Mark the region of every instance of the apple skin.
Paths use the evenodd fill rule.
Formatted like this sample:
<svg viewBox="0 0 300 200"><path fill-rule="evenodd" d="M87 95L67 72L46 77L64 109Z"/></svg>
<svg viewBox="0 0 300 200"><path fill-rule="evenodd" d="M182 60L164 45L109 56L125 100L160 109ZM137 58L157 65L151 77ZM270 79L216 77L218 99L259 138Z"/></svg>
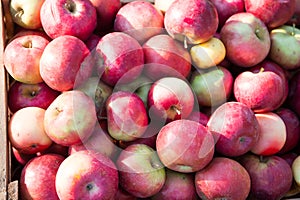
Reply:
<svg viewBox="0 0 300 200"><path fill-rule="evenodd" d="M191 57L187 49L184 48L182 44L175 40L171 36L164 34L159 34L161 35L156 35L152 37L147 41L143 44L143 48L145 57L145 64L144 71L145 75L149 77L153 80L157 80L161 78L169 76L182 77L186 78L190 74L191 68Z"/></svg>
<svg viewBox="0 0 300 200"><path fill-rule="evenodd" d="M175 0L154 0L154 6L161 11L162 11L162 12L164 15L166 11Z"/></svg>
<svg viewBox="0 0 300 200"><path fill-rule="evenodd" d="M293 15L286 24L289 25L293 25L294 23L296 27L299 27L300 25L300 2L299 0L295 0L295 10Z"/></svg>
<svg viewBox="0 0 300 200"><path fill-rule="evenodd" d="M198 122L203 125L206 126L207 126L207 124L209 120L209 116L206 114L200 111L192 111L192 112L188 117L187 119Z"/></svg>
<svg viewBox="0 0 300 200"><path fill-rule="evenodd" d="M195 173L195 183L196 189L198 196L202 199L226 199L237 200L246 199L250 192L251 181L248 173L244 167L238 162L232 159L225 157L215 157L205 168Z"/></svg>
<svg viewBox="0 0 300 200"><path fill-rule="evenodd" d="M101 38L100 36L93 33L93 34L90 35L90 36L85 42L86 45L91 52L94 50L95 50L96 47L98 43Z"/></svg>
<svg viewBox="0 0 300 200"><path fill-rule="evenodd" d="M57 97L50 105L46 110L44 119L44 123L45 130L48 136L56 143L64 146L68 146L82 143L84 141L91 136L97 121L95 105L91 98L81 91L77 90L72 90L64 92Z"/></svg>
<svg viewBox="0 0 300 200"><path fill-rule="evenodd" d="M47 37L42 34L39 34L39 32L29 31L25 31L20 34L12 39L6 46L3 54L4 64L7 71L14 79L20 82L31 84L39 83L44 81L43 80L40 74L39 65L40 60L44 50L50 41Z"/></svg>
<svg viewBox="0 0 300 200"><path fill-rule="evenodd" d="M117 13L114 23L114 30L117 31L123 32L128 34L137 40L141 45L150 38L155 35L162 33L164 24L164 17L161 11L156 8L152 3L145 1L132 1L122 6ZM139 11L143 10L142 13Z"/></svg>
<svg viewBox="0 0 300 200"><path fill-rule="evenodd" d="M34 0L29 3L25 0L11 0L10 3L10 11L12 18L12 20L20 26L27 29L37 29L42 28L42 26L40 18L40 11L41 7L45 0Z"/></svg>
<svg viewBox="0 0 300 200"><path fill-rule="evenodd" d="M55 181L57 193L60 199L113 199L118 189L118 181L119 181L117 169L113 161L109 158L100 153L95 152L86 150L87 151L80 151L70 155L62 162L57 172Z"/></svg>
<svg viewBox="0 0 300 200"><path fill-rule="evenodd" d="M277 109L282 105L284 96L286 95L286 82L277 73L270 71L265 71L262 67L259 72L255 72L247 71L240 73L236 78L234 82L233 91L235 97L237 101L243 103L253 110L254 112L259 113L268 112L273 111Z"/></svg>
<svg viewBox="0 0 300 200"><path fill-rule="evenodd" d="M265 0L261 1L253 0L244 0L245 8L246 12L252 13L253 14L259 18L267 25L269 29L272 29L280 26L284 24L289 21L291 17L292 17L295 10L296 1L294 0L288 0L284 1L278 0Z"/></svg>
<svg viewBox="0 0 300 200"><path fill-rule="evenodd" d="M171 122L162 127L158 134L156 142L156 146L158 155L162 163L168 168L175 171L180 172L186 173L195 172L202 169L211 161L213 157L215 144L213 136L203 125L197 122L189 120L183 119L179 119Z"/></svg>
<svg viewBox="0 0 300 200"><path fill-rule="evenodd" d="M118 168L119 172L119 183L122 188L131 194L136 197L142 198L146 198L152 196L158 192L163 186L165 182L166 178L165 168L159 159L156 152L150 147L144 144L134 144L129 146L122 151L117 159L116 164Z"/></svg>
<svg viewBox="0 0 300 200"><path fill-rule="evenodd" d="M238 66L243 67L250 67L255 65L264 60L268 55L270 49L271 43L269 32L265 24L258 18L252 14L244 12L234 14L228 18L226 22L220 31L221 40L225 46L226 50L226 58L232 63Z"/></svg>
<svg viewBox="0 0 300 200"><path fill-rule="evenodd" d="M11 112L14 113L18 110L22 108L32 106L39 107L45 109L52 103L52 101L61 93L51 88L44 82L39 83L35 84L26 84L21 82L15 81L10 85L7 95L8 95L8 106Z"/></svg>
<svg viewBox="0 0 300 200"><path fill-rule="evenodd" d="M165 28L169 35L174 38L180 41L191 44L198 44L206 41L210 39L214 35L217 30L218 26L218 15L216 7L209 1L203 0L187 1L183 0L179 0L173 2L165 13L164 22Z"/></svg>
<svg viewBox="0 0 300 200"><path fill-rule="evenodd" d="M253 111L244 104L237 102L226 102L217 108L211 115L207 125L208 130L213 134L216 142L215 147L216 151L226 156L239 156L244 154L250 151L254 146L257 142L259 137L259 125L257 120Z"/></svg>
<svg viewBox="0 0 300 200"><path fill-rule="evenodd" d="M22 166L27 165L25 164L33 158L37 156L36 154L25 154L16 149L17 148L12 147L12 153L14 158L18 163L19 164Z"/></svg>
<svg viewBox="0 0 300 200"><path fill-rule="evenodd" d="M74 36L84 41L92 34L96 27L97 23L97 16L96 9L93 5L90 0L53 0L51 1L45 1L42 6L40 12L40 17L43 29L52 39L56 38L63 35L69 35Z"/></svg>
<svg viewBox="0 0 300 200"><path fill-rule="evenodd" d="M8 136L12 146L18 150L22 153L29 154L33 154L46 149L52 144L52 140L49 138L44 129L44 123L43 123L45 115L45 109L37 107L26 107L19 110L13 114L9 121L8 126Z"/></svg>
<svg viewBox="0 0 300 200"><path fill-rule="evenodd" d="M144 55L142 47L137 41L137 40L123 32L110 32L101 38L96 48L96 55L100 61L96 66L96 70L98 74L102 81L111 86L122 83L128 83L132 81L138 77L142 73L144 62Z"/></svg>
<svg viewBox="0 0 300 200"><path fill-rule="evenodd" d="M245 168L248 172L250 176L251 180L251 188L250 192L249 197L253 199L280 199L288 192L292 185L293 177L291 168L287 162L283 159L278 156L273 155L273 156L260 157L252 154L248 154L240 157L239 161Z"/></svg>
<svg viewBox="0 0 300 200"><path fill-rule="evenodd" d="M48 199L59 200L56 190L55 185L56 174L62 162L64 161L65 157L57 154L46 154L41 156L34 158L27 162L27 163L22 170L20 178L20 194L23 199L35 199L37 200Z"/></svg>

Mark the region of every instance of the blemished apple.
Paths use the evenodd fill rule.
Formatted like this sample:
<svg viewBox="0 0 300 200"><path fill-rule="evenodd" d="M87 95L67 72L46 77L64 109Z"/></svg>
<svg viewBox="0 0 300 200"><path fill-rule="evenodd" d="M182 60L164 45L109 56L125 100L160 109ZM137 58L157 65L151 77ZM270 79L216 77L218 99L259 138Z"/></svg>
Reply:
<svg viewBox="0 0 300 200"><path fill-rule="evenodd" d="M25 83L32 84L43 82L43 80L40 74L39 63L44 50L49 43L50 42L49 38L42 34L39 34L39 32L35 33L35 31L25 31L21 33L23 34L15 37L9 42L5 48L3 55L4 63L6 69L8 73L12 76L14 80Z"/></svg>
<svg viewBox="0 0 300 200"><path fill-rule="evenodd" d="M68 35L63 35L51 40L44 50L40 60L39 70L42 78L47 85L53 89L59 91L67 91L72 89L87 79L91 75L93 67L93 62L89 59L91 54L89 50L83 41L74 36Z"/></svg>
<svg viewBox="0 0 300 200"><path fill-rule="evenodd" d="M272 29L280 26L284 24L289 21L289 19L293 16L295 9L296 1L294 0L284 0L286 1L278 0L260 0L262 1L254 0L244 0L245 8L246 12L252 13L253 14L259 18L267 25L269 29Z"/></svg>
<svg viewBox="0 0 300 200"><path fill-rule="evenodd" d="M206 126L208 122L210 117L206 114L200 111L195 110L193 111L192 111L190 115L189 115L187 119L192 120L198 122L203 125Z"/></svg>
<svg viewBox="0 0 300 200"><path fill-rule="evenodd" d="M300 66L300 49L299 45L300 41L299 37L300 33L300 29L291 25L282 25L282 26L275 28L270 31L271 46L269 54L269 58L287 70L294 70L299 68Z"/></svg>
<svg viewBox="0 0 300 200"><path fill-rule="evenodd" d="M225 46L226 50L226 58L232 63L241 67L250 67L255 65L259 63L265 59L268 55L270 49L271 43L269 32L266 25L257 17L250 13L244 12L234 14L228 18L220 31L221 40Z"/></svg>
<svg viewBox="0 0 300 200"><path fill-rule="evenodd" d="M56 174L62 162L64 161L65 157L57 154L46 154L34 158L27 162L27 163L22 170L20 178L20 194L23 199L48 199L59 200L56 190L55 185Z"/></svg>
<svg viewBox="0 0 300 200"><path fill-rule="evenodd" d="M300 81L300 73L298 70L291 78L289 84L289 92L287 101L289 106L293 111L297 113L298 116L300 116Z"/></svg>
<svg viewBox="0 0 300 200"><path fill-rule="evenodd" d="M231 72L227 69L221 66L215 66L205 70L194 70L191 75L190 80L191 87L197 98L199 106L216 107L227 101L232 93L233 89L233 84L234 80Z"/></svg>
<svg viewBox="0 0 300 200"><path fill-rule="evenodd" d="M163 15L166 11L175 0L154 0L154 6L158 9L163 12Z"/></svg>
<svg viewBox="0 0 300 200"><path fill-rule="evenodd" d="M128 83L132 81L138 77L142 73L144 62L144 55L142 47L138 42L138 41L129 35L123 32L110 32L101 38L96 48L96 56L101 60L96 66L96 70L98 74L102 81L111 86L122 83Z"/></svg>
<svg viewBox="0 0 300 200"><path fill-rule="evenodd" d="M134 144L129 146L122 151L117 159L116 164L118 168L119 172L119 183L122 188L134 196L141 198L146 198L152 196L161 190L164 184L166 179L166 175L165 168L158 157L156 151L150 147L144 144Z"/></svg>
<svg viewBox="0 0 300 200"><path fill-rule="evenodd" d="M42 6L40 12L40 17L42 26L47 35L53 39L63 35L69 35L74 36L84 41L92 34L95 29L97 25L97 16L96 9L93 5L90 0L53 0L51 1L45 1Z"/></svg>
<svg viewBox="0 0 300 200"><path fill-rule="evenodd" d="M173 2L165 13L164 22L165 28L169 35L174 38L180 41L184 42L185 46L188 44L197 44L202 43L210 39L214 35L217 30L218 26L218 15L216 7L209 1L205 0L198 0L192 1L178 0Z"/></svg>
<svg viewBox="0 0 300 200"><path fill-rule="evenodd" d="M157 153L162 163L168 168L175 171L180 172L186 173L195 172L200 170L204 168L212 159L214 154L215 148L215 144L213 136L210 131L201 124L197 122L189 120L184 119L180 119L171 122L162 127L157 136L156 145Z"/></svg>
<svg viewBox="0 0 300 200"><path fill-rule="evenodd" d="M144 133L147 127L149 121L148 118L147 111L145 107L144 103L140 97L134 93L126 91L120 91L116 92L113 92L106 102L107 122L108 128L108 132L112 138L117 140L128 141L132 141L136 139L141 137Z"/></svg>
<svg viewBox="0 0 300 200"><path fill-rule="evenodd" d="M157 80L161 78L169 76L182 77L186 78L190 74L191 68L191 57L187 49L184 48L183 44L166 34L160 34L152 37L147 41L143 45L145 59L144 74L149 77L153 80Z"/></svg>
<svg viewBox="0 0 300 200"><path fill-rule="evenodd" d="M259 134L260 130L258 121L253 111L243 103L235 102L226 102L220 106L213 112L208 121L207 126L208 130L213 134L216 142L215 147L216 151L226 156L240 156L250 151L256 144L259 138Z"/></svg>
<svg viewBox="0 0 300 200"><path fill-rule="evenodd" d="M249 196L250 199L280 199L288 192L292 185L293 177L292 170L288 163L283 159L278 156L272 155L274 156L268 156L264 157L250 154L246 154L239 159L239 161L245 168L249 174L251 179L251 188Z"/></svg>
<svg viewBox="0 0 300 200"><path fill-rule="evenodd" d="M164 17L161 11L156 8L152 3L145 1L132 1L122 6L117 13L114 23L114 30L123 32L128 34L134 38L141 44L142 44L150 38L155 35L159 34L163 32L164 21ZM141 14L141 9L143 11Z"/></svg>
<svg viewBox="0 0 300 200"><path fill-rule="evenodd" d="M42 26L40 18L40 13L41 7L45 0L34 0L29 3L25 0L11 0L10 3L10 11L13 21L20 26L27 29L37 29L42 28Z"/></svg>
<svg viewBox="0 0 300 200"><path fill-rule="evenodd" d="M190 86L186 81L176 77L165 77L156 81L152 84L148 94L148 111L151 118L157 117L167 122L170 121L187 118L193 110L195 100L194 99L194 95L192 90Z"/></svg>
<svg viewBox="0 0 300 200"><path fill-rule="evenodd" d="M286 141L287 135L286 130L286 126L283 120L279 115L274 112L266 112L264 113L256 113L255 115L259 124L260 129L259 133L259 137L258 140L254 146L252 147L251 152L258 155L268 156L273 155L279 152L283 147Z"/></svg>
<svg viewBox="0 0 300 200"><path fill-rule="evenodd" d="M55 143L65 146L68 146L82 143L84 141L89 137L90 137L93 132L97 119L95 105L92 99L83 92L78 90L72 90L61 93L50 105L46 110L44 120L44 127L47 134Z"/></svg>
<svg viewBox="0 0 300 200"><path fill-rule="evenodd" d="M198 196L202 199L226 199L237 200L246 199L250 193L251 181L250 177L248 173L244 167L237 161L226 157L215 157L209 164L209 165L195 174L195 183L196 189Z"/></svg>
<svg viewBox="0 0 300 200"><path fill-rule="evenodd" d="M19 110L13 114L9 121L8 126L8 136L12 146L18 150L22 153L29 154L33 154L44 150L49 147L52 143L52 141L46 133L44 127L44 123L43 123L45 115L45 109L37 107L26 107Z"/></svg>
<svg viewBox="0 0 300 200"><path fill-rule="evenodd" d="M113 199L118 189L118 181L119 181L117 169L113 161L109 158L100 153L92 151L87 150L85 151L80 151L70 155L62 162L57 172L55 181L57 194L60 199Z"/></svg>

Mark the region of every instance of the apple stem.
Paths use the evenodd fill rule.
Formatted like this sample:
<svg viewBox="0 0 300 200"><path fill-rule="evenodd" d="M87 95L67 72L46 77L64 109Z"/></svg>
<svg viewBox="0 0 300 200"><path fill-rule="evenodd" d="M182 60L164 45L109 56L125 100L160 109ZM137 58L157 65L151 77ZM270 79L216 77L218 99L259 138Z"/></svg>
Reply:
<svg viewBox="0 0 300 200"><path fill-rule="evenodd" d="M260 73L264 72L264 68L262 67L261 66L259 73Z"/></svg>
<svg viewBox="0 0 300 200"><path fill-rule="evenodd" d="M18 8L18 10L16 14L15 13L15 17L20 18L22 18L20 17L24 14L24 10L22 8Z"/></svg>
<svg viewBox="0 0 300 200"><path fill-rule="evenodd" d="M73 13L75 10L75 4L71 1L67 1L64 6L65 6L65 7L69 12Z"/></svg>
<svg viewBox="0 0 300 200"><path fill-rule="evenodd" d="M294 22L292 26L293 28L291 34L293 37L295 35L295 31L296 25Z"/></svg>
<svg viewBox="0 0 300 200"><path fill-rule="evenodd" d="M176 107L177 106L172 106L172 109L176 111L174 112L178 113L176 114L179 115L181 114L181 110Z"/></svg>
<svg viewBox="0 0 300 200"><path fill-rule="evenodd" d="M185 35L184 40L184 48L187 49L188 48L187 41L187 37Z"/></svg>

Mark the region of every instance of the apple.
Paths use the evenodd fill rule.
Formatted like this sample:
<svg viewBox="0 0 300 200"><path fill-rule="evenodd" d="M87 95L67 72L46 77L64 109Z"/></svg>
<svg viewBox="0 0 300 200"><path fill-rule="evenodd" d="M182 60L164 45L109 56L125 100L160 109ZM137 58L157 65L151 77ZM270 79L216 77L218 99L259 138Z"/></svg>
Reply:
<svg viewBox="0 0 300 200"><path fill-rule="evenodd" d="M226 50L226 58L232 63L241 67L250 67L255 65L259 63L265 59L268 55L270 49L271 43L269 32L266 26L259 18L254 15L250 13L244 12L234 14L228 18L220 31L221 40L225 46Z"/></svg>
<svg viewBox="0 0 300 200"><path fill-rule="evenodd" d="M299 171L300 173L299 167L300 169L300 156L298 155L294 160L292 164L292 168L293 178L297 185L300 186L300 175Z"/></svg>
<svg viewBox="0 0 300 200"><path fill-rule="evenodd" d="M251 188L249 196L250 199L280 199L288 192L292 185L293 177L291 168L287 162L283 159L278 156L272 155L274 156L268 156L264 157L251 154L246 154L239 159L239 161L245 168L249 174L251 179Z"/></svg>
<svg viewBox="0 0 300 200"><path fill-rule="evenodd" d="M25 164L33 158L37 156L36 154L29 154L23 153L19 150L13 147L12 146L12 151L13 157L17 162L19 164L22 166L27 165Z"/></svg>
<svg viewBox="0 0 300 200"><path fill-rule="evenodd" d="M209 116L206 114L200 111L195 110L193 111L192 111L190 115L189 115L187 119L198 122L203 125L206 126L209 120Z"/></svg>
<svg viewBox="0 0 300 200"><path fill-rule="evenodd" d="M89 37L85 42L86 45L91 52L94 50L95 50L96 47L98 43L101 38L100 36L93 33L89 36Z"/></svg>
<svg viewBox="0 0 300 200"><path fill-rule="evenodd" d="M45 0L34 0L29 3L25 0L11 0L10 3L10 11L12 18L13 21L20 26L25 28L28 29L37 29L42 28L42 26L40 18L40 11L43 4Z"/></svg>
<svg viewBox="0 0 300 200"><path fill-rule="evenodd" d="M195 173L195 183L196 189L198 196L202 199L228 199L237 200L246 199L250 192L251 181L248 173L244 167L238 162L232 159L225 157L214 157L212 161L203 169Z"/></svg>
<svg viewBox="0 0 300 200"><path fill-rule="evenodd" d="M288 22L294 14L296 2L295 0L284 0L286 1L278 0L244 0L245 8L246 12L252 13L253 14L259 18L267 25L269 29L272 29L280 26Z"/></svg>
<svg viewBox="0 0 300 200"><path fill-rule="evenodd" d="M299 0L295 0L295 10L293 15L289 20L289 21L285 23L288 25L293 25L293 24L297 27L299 27L300 25L300 2Z"/></svg>
<svg viewBox="0 0 300 200"><path fill-rule="evenodd" d="M173 2L165 13L164 22L165 28L169 35L174 38L180 41L183 41L187 48L187 44L197 44L202 43L209 40L214 35L217 30L218 26L218 15L216 7L209 1L205 0L196 0L192 1L178 0Z"/></svg>
<svg viewBox="0 0 300 200"><path fill-rule="evenodd" d="M113 199L118 189L118 172L114 163L111 159L107 157L100 153L95 152L86 150L87 151L80 151L70 155L62 162L57 172L55 181L57 194L60 199Z"/></svg>
<svg viewBox="0 0 300 200"><path fill-rule="evenodd" d="M207 124L208 129L214 136L216 143L215 147L216 151L223 155L232 157L236 156L240 156L250 151L254 147L258 140L259 136L259 124L253 111L244 104L237 102L226 102L218 107L211 115Z"/></svg>
<svg viewBox="0 0 300 200"><path fill-rule="evenodd" d="M296 27L289 25L282 25L282 26L275 28L270 31L271 46L269 54L269 58L287 70L294 70L299 68L300 66L300 49L299 45L300 41L299 37L300 33L300 29Z"/></svg>
<svg viewBox="0 0 300 200"><path fill-rule="evenodd" d="M83 92L78 90L72 90L64 92L57 97L50 105L46 110L43 125L44 123L45 130L48 136L56 143L64 146L68 146L77 144L81 143L91 136L97 121L95 105L92 99Z"/></svg>
<svg viewBox="0 0 300 200"><path fill-rule="evenodd" d="M46 154L50 154L50 153L54 154L58 154L64 157L66 157L70 154L68 154L69 147L58 144L54 142L52 142L51 146L50 146L46 149L42 151L37 153L37 157L38 156Z"/></svg>
<svg viewBox="0 0 300 200"><path fill-rule="evenodd" d="M134 93L126 91L116 91L118 92L113 92L106 102L107 120L108 127L108 131L111 137L117 140L128 141L132 141L136 139L141 137L144 133L147 127L148 123L148 117L146 109L143 102L139 96Z"/></svg>
<svg viewBox="0 0 300 200"><path fill-rule="evenodd" d="M26 164L22 170L20 178L20 194L23 199L50 199L57 200L59 199L56 190L55 186L56 174L61 164L65 159L63 156L56 154L46 154L41 156L33 158Z"/></svg>
<svg viewBox="0 0 300 200"><path fill-rule="evenodd" d="M85 43L76 37L68 35L64 35L66 36L61 36L54 39L47 45L40 59L40 73L42 78L47 85L53 89L59 91L65 91L70 90L84 81L89 77L92 72L93 64L89 57L90 56L90 52Z"/></svg>
<svg viewBox="0 0 300 200"><path fill-rule="evenodd" d="M154 6L158 9L163 12L163 15L166 11L175 0L154 0Z"/></svg>
<svg viewBox="0 0 300 200"><path fill-rule="evenodd" d="M145 58L145 64L144 71L145 75L149 77L153 80L157 80L161 78L169 76L182 77L186 78L190 74L191 68L191 57L187 49L184 48L182 44L175 40L170 36L166 34L160 34L152 37L147 41L143 45L144 54Z"/></svg>
<svg viewBox="0 0 300 200"><path fill-rule="evenodd" d="M129 146L122 151L117 159L116 164L118 168L119 172L119 183L122 188L130 194L136 197L141 198L146 198L152 196L158 192L163 186L165 182L166 178L165 168L159 159L156 152L150 147L144 144L134 144Z"/></svg>
<svg viewBox="0 0 300 200"><path fill-rule="evenodd" d="M202 169L212 160L214 154L214 150L215 145L213 136L210 131L206 129L203 125L197 122L189 120L184 119L181 119L170 122L162 127L157 136L156 145L157 153L162 163L168 168L175 171L180 172L187 173L194 172L198 171Z"/></svg>
<svg viewBox="0 0 300 200"><path fill-rule="evenodd" d="M145 1L133 1L128 3L127 3L120 8L116 15L114 23L114 30L123 32L128 34L137 40L141 45L150 38L155 35L159 34L163 31L164 21L164 17L161 11L156 8L152 3ZM143 11L141 15L141 10Z"/></svg>
<svg viewBox="0 0 300 200"><path fill-rule="evenodd" d="M215 67L211 67L205 70L194 70L191 75L190 80L191 87L196 95L199 105L202 106L213 107L218 106L227 101L232 93L233 83L233 76L229 70L221 66L217 66Z"/></svg>
<svg viewBox="0 0 300 200"><path fill-rule="evenodd" d="M297 71L291 78L289 84L289 92L287 101L289 106L298 116L299 118L300 114L300 79L300 71Z"/></svg>
<svg viewBox="0 0 300 200"><path fill-rule="evenodd" d="M255 71L253 72L249 71L245 71L239 74L236 78L234 82L233 91L235 97L237 101L243 103L253 110L254 112L259 113L268 112L273 111L279 108L283 103L283 99L286 94L286 80L276 73L272 71L265 71L263 66L259 72Z"/></svg>
<svg viewBox="0 0 300 200"><path fill-rule="evenodd" d="M25 32L25 30L22 34L17 36L10 41L7 45L4 50L3 57L4 61L3 62L7 71L12 77L13 79L23 83L34 84L38 83L43 82L40 72L39 65L40 60L45 48L50 42L48 38L38 32L31 31Z"/></svg>
<svg viewBox="0 0 300 200"><path fill-rule="evenodd" d="M138 200L138 198L129 193L123 189L123 188L119 186L118 190L114 198L116 200Z"/></svg>
<svg viewBox="0 0 300 200"><path fill-rule="evenodd" d="M156 81L152 84L148 94L148 111L151 118L155 118L157 117L162 120L167 122L179 119L183 119L188 117L192 111L194 106L194 95L192 90L189 84L185 81L179 78L175 77L165 77Z"/></svg>
<svg viewBox="0 0 300 200"><path fill-rule="evenodd" d="M101 38L96 48L96 57L100 60L96 66L96 70L99 76L103 82L111 86L122 83L128 83L132 81L138 77L142 73L144 62L144 56L142 47L137 41L137 40L125 33L121 32L110 32Z"/></svg>
<svg viewBox="0 0 300 200"><path fill-rule="evenodd" d="M277 114L273 112L267 112L263 113L259 113L255 114L256 117L259 124L260 130L258 140L254 146L252 147L251 152L258 155L268 156L273 155L279 152L283 147L286 141L287 135L286 130L286 126L282 118Z"/></svg>
<svg viewBox="0 0 300 200"><path fill-rule="evenodd" d="M74 36L84 41L92 34L96 27L97 23L97 16L96 9L93 5L90 0L53 0L51 1L45 1L42 6L40 12L40 17L42 26L47 35L53 39L63 35L69 35Z"/></svg>
<svg viewBox="0 0 300 200"><path fill-rule="evenodd" d="M44 126L45 109L37 107L26 107L19 110L13 114L8 123L8 136L12 146L18 150L22 153L29 154L33 154L46 149L52 144L52 140L48 136L45 131Z"/></svg>

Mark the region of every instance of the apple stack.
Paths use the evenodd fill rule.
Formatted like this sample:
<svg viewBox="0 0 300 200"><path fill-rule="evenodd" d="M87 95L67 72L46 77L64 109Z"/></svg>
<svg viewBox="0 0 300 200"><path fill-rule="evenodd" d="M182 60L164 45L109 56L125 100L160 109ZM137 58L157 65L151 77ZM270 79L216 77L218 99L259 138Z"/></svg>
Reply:
<svg viewBox="0 0 300 200"><path fill-rule="evenodd" d="M10 77L10 85L8 89L8 107L11 114L8 126L8 135L19 174L15 177L19 182L21 199L110 199L229 199L233 200L254 199L275 200L300 195L300 18L300 0L294 0L157 0L153 1L139 0L135 1L105 0L33 0L29 3L21 0L11 0L9 6L14 25L15 34L9 40L3 53L5 67Z"/></svg>

